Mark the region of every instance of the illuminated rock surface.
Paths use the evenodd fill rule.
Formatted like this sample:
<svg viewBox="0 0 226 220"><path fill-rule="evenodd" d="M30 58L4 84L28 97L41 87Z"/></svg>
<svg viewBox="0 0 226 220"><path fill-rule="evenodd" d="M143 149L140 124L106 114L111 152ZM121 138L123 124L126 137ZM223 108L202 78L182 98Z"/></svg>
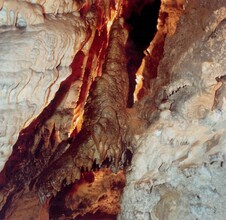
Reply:
<svg viewBox="0 0 226 220"><path fill-rule="evenodd" d="M225 21L226 9L224 0L205 1L197 0L182 1L162 0L160 8L156 34L144 52L145 56L142 62L143 52L134 60L141 65L138 71L140 83L134 95L136 101L133 105L134 71L129 72L128 61L136 52L128 53L137 46L131 46L131 34L129 16L134 13L138 16L144 13L143 7L152 7L155 2L143 1L140 6L137 1L72 1L68 0L46 1L24 1L0 0L0 84L1 88L0 113L1 128L0 133L0 170L0 219L9 219L94 219L115 218L116 214L120 220L207 219L224 220L226 215L224 205L226 201L225 160L226 124L225 83L226 78L225 41L226 32ZM96 217L91 215L96 212Z"/></svg>
<svg viewBox="0 0 226 220"><path fill-rule="evenodd" d="M1 117L1 127L0 148L1 152L0 167L1 171L12 150L12 147L15 143L21 130L29 125L32 120L37 117L50 102L59 88L61 82L71 75L71 68L69 67L73 59L73 57L81 48L82 43L85 42L88 28L87 24L78 16L69 15L56 19L46 18L44 24L36 26L30 26L29 29L20 29L12 30L9 28L2 28L0 42L0 58L1 96L1 103L0 107ZM68 26L67 30L62 27Z"/></svg>

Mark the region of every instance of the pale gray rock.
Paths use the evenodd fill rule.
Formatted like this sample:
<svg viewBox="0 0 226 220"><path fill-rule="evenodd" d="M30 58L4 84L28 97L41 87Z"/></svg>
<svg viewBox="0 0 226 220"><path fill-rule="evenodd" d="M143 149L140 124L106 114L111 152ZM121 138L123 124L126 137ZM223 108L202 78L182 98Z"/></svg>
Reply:
<svg viewBox="0 0 226 220"><path fill-rule="evenodd" d="M144 135L136 136L134 157L131 166L127 172L127 183L121 200L121 212L118 217L119 220L173 220L180 219L209 220L213 219L222 220L226 219L226 182L225 178L226 170L225 162L226 156L226 111L224 83L224 77L226 73L226 49L225 45L226 35L226 10L224 1L188 1L185 13L181 18L174 36L167 37L164 56L159 67L159 80L168 78L168 82L163 89L167 97L167 101L159 106L160 112L160 118L152 123Z"/></svg>

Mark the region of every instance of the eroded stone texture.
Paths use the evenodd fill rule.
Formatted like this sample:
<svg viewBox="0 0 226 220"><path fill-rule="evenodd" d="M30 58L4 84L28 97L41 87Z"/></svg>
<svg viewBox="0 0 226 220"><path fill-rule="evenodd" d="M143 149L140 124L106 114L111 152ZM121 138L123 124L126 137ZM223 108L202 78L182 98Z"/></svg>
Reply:
<svg viewBox="0 0 226 220"><path fill-rule="evenodd" d="M83 154L79 154L76 159L77 148L71 149L66 154L67 156L61 157L73 142L72 148L74 147L74 143L83 145L81 151L89 149L90 145L84 145L92 136L89 125L86 129L79 137L73 140L81 128L81 120L86 98L87 98L90 87L96 76L101 75L103 62L108 42L110 28L115 17L121 13L117 2L114 4L108 4L92 5L87 13L82 15L84 22L84 27L86 34L84 41L76 43L75 47L81 49L77 52L71 65L70 64L72 74L62 83L54 98L51 102L44 110L22 133L14 147L14 151L1 174L1 209L0 216L3 218L11 215L12 211L14 217L18 216L27 215L22 211L26 209L26 205L18 200L19 196L23 197L27 201L32 198L37 201L34 191L35 181L39 178L37 186L42 186L46 193L45 196L54 195L66 184L69 184L80 178L81 169L92 166L86 155L84 161L79 157ZM112 38L119 38L114 42L121 52L125 49L121 45L126 39L127 33L122 29L122 35L118 34ZM54 21L53 25L63 20L68 17L73 19L75 17L81 19L81 17L76 15L57 16L56 18L52 16L47 16L45 23L49 20ZM117 165L117 161L113 161L113 157L119 157L117 149L112 151L112 164ZM120 33L120 29L124 21L120 21L121 23L115 31ZM40 209L44 206L40 204L39 207L34 208L33 213ZM34 29L38 26L29 26L26 30ZM99 153L97 149L97 160L100 158L101 148ZM117 75L119 73L116 62L115 68ZM114 61L114 52L109 57ZM75 30L79 36L82 32ZM53 170L52 174L47 172L47 170ZM95 147L93 139L91 147ZM74 157L77 162L74 167ZM72 154L69 159L67 158L68 154ZM70 20L76 26L75 21ZM38 175L45 169L42 175ZM45 209L48 209L48 202L46 206ZM105 11L106 6L110 8ZM122 86L118 88L122 91ZM125 77L126 71L122 77ZM90 135L87 136L87 130ZM127 89L122 92L126 93ZM68 27L60 27L63 29ZM120 64L122 68L124 64ZM87 154L91 153L87 150ZM30 187L25 189L28 185ZM29 192L31 190L31 197Z"/></svg>
<svg viewBox="0 0 226 220"><path fill-rule="evenodd" d="M225 1L194 1L190 0L186 6L185 15L181 17L176 31L173 36L167 36L164 49L164 56L159 65L158 74L155 85L158 86L158 81L165 83L164 87L154 90L155 98L159 111L159 117L152 121L150 126L144 134L136 137L137 142L132 162L131 169L127 171L127 184L124 190L121 206L121 213L118 218L123 220L138 219L142 220L155 219L224 219L226 214L223 205L226 200L225 183L225 121L224 78L226 67L225 52L225 29Z"/></svg>
<svg viewBox="0 0 226 220"><path fill-rule="evenodd" d="M44 23L44 18L47 14L51 14L53 18L54 16L69 13L79 14L79 10L81 13L82 11L87 12L92 4L90 0L83 1L77 0L79 1L71 0L57 0L53 1L39 0L27 0L23 1L19 0L0 0L0 26L4 25L23 26L35 25Z"/></svg>
<svg viewBox="0 0 226 220"><path fill-rule="evenodd" d="M82 168L85 170L91 170L94 163L101 165L107 157L113 169L118 170L119 162L123 152L124 151L123 144L126 126L126 105L128 89L128 78L125 68L125 62L123 62L124 46L126 42L127 33L123 26L123 20L119 19L114 22L110 34L109 45L103 69L103 73L102 77L96 79L91 88L91 93L87 101L85 108L83 128L79 134L78 134L68 150L64 154L42 173L36 186L39 192L41 197L48 197L60 190L64 179L68 185L69 184L80 178L80 173ZM113 106L112 106L111 102L117 103Z"/></svg>
<svg viewBox="0 0 226 220"><path fill-rule="evenodd" d="M17 194L11 204L10 208L7 209L4 219L12 220L17 219L24 219L24 218L28 219L32 219L32 218L36 219L45 220L49 219L48 206L48 202L44 204L40 204L39 198L38 197L35 192L31 191L30 191L28 187L25 187L25 189Z"/></svg>
<svg viewBox="0 0 226 220"><path fill-rule="evenodd" d="M161 4L159 12L157 27L157 31L154 37L149 46L144 52L147 55L143 59L143 63L141 67L142 75L141 79L138 85L139 87L137 97L139 101L143 96L148 94L150 89L152 91L158 88L160 88L160 84L164 84L163 80L167 80L167 78L163 79L158 73L158 67L160 61L164 55L164 46L166 35L171 36L175 33L178 21L181 16L184 12L184 10L186 3L184 0L163 0ZM162 79L157 81L159 83L157 86L156 80L159 76Z"/></svg>
<svg viewBox="0 0 226 220"><path fill-rule="evenodd" d="M45 14L51 14L55 15L65 13L77 12L81 10L86 8L86 10L92 5L92 1L90 0L53 0L55 1L47 0L25 0L28 2L39 4L43 7L43 10Z"/></svg>
<svg viewBox="0 0 226 220"><path fill-rule="evenodd" d="M57 196L56 196L52 202L49 210L50 218L64 219L65 218L75 218L80 215L83 216L88 213L96 213L96 212L114 215L117 215L120 209L119 203L121 194L125 183L125 177L123 172L121 171L116 174L106 168L101 170L92 172L87 172L83 173L80 180L75 182L70 188L70 190L65 190Z"/></svg>
<svg viewBox="0 0 226 220"><path fill-rule="evenodd" d="M59 87L60 83L71 74L71 69L69 66L73 60L73 56L81 49L82 43L86 41L88 26L86 22L79 17L71 15L54 20L50 19L46 19L45 24L37 27L30 27L29 30L17 29L13 30L1 28L0 49L0 73L2 79L0 83L2 88L1 97L1 140L0 142L2 155L1 158L1 170L5 162L11 154L12 148L18 137L19 132L24 128L29 125L32 120L50 103Z"/></svg>
<svg viewBox="0 0 226 220"><path fill-rule="evenodd" d="M153 75L144 78L145 89L150 89L145 97L134 105L132 109L126 109L128 90L128 79L125 66L124 48L127 35L122 19L118 19L122 5L106 1L97 1L98 4L90 10L91 1L74 1L74 3L80 2L79 13L65 16L59 14L71 12L73 7L69 10L62 5L71 4L71 1L56 1L52 9L49 1L37 1L49 10L43 25L28 24L26 29L17 29L19 23L13 27L4 27L2 34L20 41L15 36L31 36L25 47L21 41L22 47L30 51L33 40L40 36L41 41L40 52L37 56L25 57L28 62L21 62L20 49L12 43L15 53L15 69L8 65L2 66L12 75L19 72L39 74L48 73L52 81L47 83L48 90L40 91L41 102L36 114L51 100L56 90L54 82L58 82L54 75L61 71L71 71L70 66L73 74L68 77L69 72L64 73L67 78L53 100L30 126L24 130L14 148L15 150L0 179L1 193L0 201L1 207L0 216L15 219L26 217L48 219L49 198L58 198L62 192L65 199L63 204L74 216L88 212L94 212L98 209L111 214L119 210L109 210L108 199L102 200L97 191L91 193L88 200L82 200L80 193L90 188L85 184L85 190L77 191L63 191L75 185L84 171L99 169L100 165L110 167L114 172L128 163L126 154L128 149L135 152L132 165L127 171L127 185L123 196L121 213L118 218L123 220L136 219L221 219L225 214L224 208L225 198L224 166L225 158L225 76L225 47L223 47L225 39L225 9L223 0L215 1L189 1L185 4L181 1L162 1L159 26L161 30L147 52L150 52L153 59L157 50L157 63L162 56L164 39L167 33L164 55L157 72ZM11 91L10 100L14 100L17 111L19 104L14 96L32 98L25 92L34 76L25 77L21 74L21 87L15 83ZM52 37L48 37L41 31L43 26L48 27L48 33L53 31L52 26L60 25L63 32L59 31L56 42ZM99 189L112 188L107 182L98 181L92 185ZM84 112L84 122L81 130L83 109L88 92L89 96ZM28 118L22 122L23 126L28 125L33 117L27 114ZM65 35L70 35L70 48L64 43ZM74 30L82 40L74 43ZM148 75L151 65L147 67L147 62L151 59L146 59L145 71ZM87 19L80 27L76 22L82 18ZM115 17L117 17L109 37L108 32ZM82 209L80 205L85 201L91 205ZM186 10L176 29L177 22L186 6ZM7 56L5 60L10 60L10 54L4 49ZM116 191L117 199L121 190L120 186ZM35 30L40 31L35 35L29 35ZM13 28L15 35L7 34ZM109 44L107 56L104 51ZM101 66L105 56L105 64ZM17 95L17 85L20 89ZM59 37L60 44L56 43ZM45 66L39 65L42 61ZM65 219L64 212L61 217Z"/></svg>

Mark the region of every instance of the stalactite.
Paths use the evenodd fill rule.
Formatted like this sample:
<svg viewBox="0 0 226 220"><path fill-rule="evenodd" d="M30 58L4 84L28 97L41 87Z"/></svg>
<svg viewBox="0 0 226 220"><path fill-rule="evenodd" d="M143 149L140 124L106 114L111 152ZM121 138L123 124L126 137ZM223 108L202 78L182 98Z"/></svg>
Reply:
<svg viewBox="0 0 226 220"><path fill-rule="evenodd" d="M126 31L123 27L123 20L120 19L114 22L110 35L108 50L105 59L102 76L97 78L91 87L84 114L84 122L81 132L76 136L68 150L39 176L36 186L41 198L50 196L58 192L61 188L63 182L67 177L67 184L73 183L75 179L79 179L81 170L82 169L90 171L95 160L97 164L101 165L106 158L111 158L112 169L118 170L118 166L123 150L123 138L126 127L126 105L128 90L128 76L125 68L125 60L123 63L124 45L127 37Z"/></svg>

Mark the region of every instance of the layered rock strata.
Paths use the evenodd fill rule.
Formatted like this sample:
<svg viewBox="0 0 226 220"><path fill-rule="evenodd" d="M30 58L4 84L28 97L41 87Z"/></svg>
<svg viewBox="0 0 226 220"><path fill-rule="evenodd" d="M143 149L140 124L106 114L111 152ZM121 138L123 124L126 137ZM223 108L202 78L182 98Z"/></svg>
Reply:
<svg viewBox="0 0 226 220"><path fill-rule="evenodd" d="M57 19L46 18L45 23L37 26L30 26L26 29L16 29L12 30L8 28L1 28L0 49L0 62L1 86L2 90L1 95L1 139L0 143L1 155L0 169L2 170L5 163L12 151L12 147L15 143L21 130L29 125L33 119L37 117L50 102L54 97L56 92L59 88L61 82L67 78L72 72L70 66L74 56L81 48L87 40L87 33L89 28L89 24L78 16L70 15L68 16L63 16ZM65 25L69 27L66 30Z"/></svg>

